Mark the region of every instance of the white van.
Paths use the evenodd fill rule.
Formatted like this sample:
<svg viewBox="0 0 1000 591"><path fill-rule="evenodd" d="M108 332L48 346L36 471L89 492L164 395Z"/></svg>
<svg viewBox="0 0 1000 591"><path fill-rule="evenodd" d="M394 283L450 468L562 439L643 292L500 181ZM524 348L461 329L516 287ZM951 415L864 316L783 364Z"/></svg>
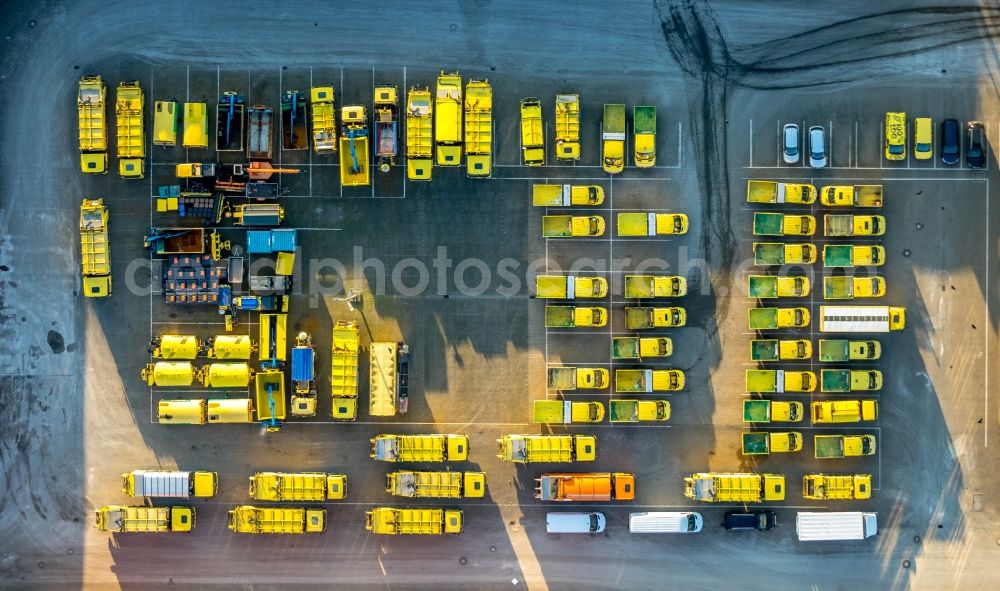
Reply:
<svg viewBox="0 0 1000 591"><path fill-rule="evenodd" d="M641 512L629 514L629 529L631 533L696 533L701 531L703 526L703 519L700 513L694 512Z"/></svg>
<svg viewBox="0 0 1000 591"><path fill-rule="evenodd" d="M606 519L604 514L599 512L586 513L580 512L551 512L546 515L547 533L600 533L604 531L606 526Z"/></svg>

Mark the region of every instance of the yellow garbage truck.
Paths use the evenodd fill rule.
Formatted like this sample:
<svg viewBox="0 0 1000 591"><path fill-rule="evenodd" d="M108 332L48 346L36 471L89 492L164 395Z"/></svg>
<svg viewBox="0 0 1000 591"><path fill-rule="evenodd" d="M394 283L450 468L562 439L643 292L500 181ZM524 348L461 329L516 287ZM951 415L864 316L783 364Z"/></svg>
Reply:
<svg viewBox="0 0 1000 591"><path fill-rule="evenodd" d="M462 130L463 117L462 82L459 72L449 73L442 71L437 80L435 100L435 119L434 124L436 151L436 165L441 166L460 166L461 160L463 135Z"/></svg>
<svg viewBox="0 0 1000 591"><path fill-rule="evenodd" d="M249 478L249 497L259 501L274 501L319 502L329 500L343 500L346 496L347 476L342 474L314 473L310 472L304 473L258 472Z"/></svg>
<svg viewBox="0 0 1000 591"><path fill-rule="evenodd" d="M95 513L95 528L100 531L116 533L146 533L189 532L193 530L195 523L195 508L185 506L177 506L159 507L110 505L98 508Z"/></svg>
<svg viewBox="0 0 1000 591"><path fill-rule="evenodd" d="M377 461L390 462L429 462L464 461L468 459L469 447L469 441L467 435L453 434L427 434L405 435L381 434L370 440L372 449L371 457Z"/></svg>
<svg viewBox="0 0 1000 591"><path fill-rule="evenodd" d="M107 152L108 146L106 111L106 87L102 77L98 76L83 76L79 82L77 99L78 107L78 132L81 172L91 174L103 174L107 172L108 157Z"/></svg>
<svg viewBox="0 0 1000 591"><path fill-rule="evenodd" d="M135 470L122 474L122 492L128 496L136 498L152 497L163 498L211 498L216 494L218 487L218 476L217 472L197 471L190 472L186 471Z"/></svg>
<svg viewBox="0 0 1000 591"><path fill-rule="evenodd" d="M558 462L563 463L581 461L594 461L596 457L596 437L589 435L528 435L508 434L497 440L499 449L498 458L504 461L519 463L527 463L544 462L549 463Z"/></svg>
<svg viewBox="0 0 1000 591"><path fill-rule="evenodd" d="M587 277L571 275L537 275L536 280L536 293L538 298L549 299L603 298L607 296L608 288L608 281L602 277Z"/></svg>
<svg viewBox="0 0 1000 591"><path fill-rule="evenodd" d="M803 478L803 498L807 500L865 500L871 497L872 486L870 474L844 474L840 475L818 474L805 474Z"/></svg>
<svg viewBox="0 0 1000 591"><path fill-rule="evenodd" d="M432 137L433 123L433 104L431 100L431 94L428 88L418 88L414 87L409 90L407 98L407 108L405 116L406 124L406 140L407 176L409 180L427 181L431 179L433 164L433 141Z"/></svg>
<svg viewBox="0 0 1000 591"><path fill-rule="evenodd" d="M489 178L492 173L493 115L493 92L488 80L470 80L466 86L465 92L464 115L464 131L467 174L470 178Z"/></svg>
<svg viewBox="0 0 1000 591"><path fill-rule="evenodd" d="M463 511L456 509L430 508L407 508L377 507L366 512L366 528L369 532L377 534L394 535L406 534L423 535L460 534L463 528Z"/></svg>
<svg viewBox="0 0 1000 591"><path fill-rule="evenodd" d="M110 261L109 224L109 212L101 197L96 199L84 199L81 204L79 225L80 233L82 273L82 291L86 297L106 297L111 295L112 283Z"/></svg>
<svg viewBox="0 0 1000 591"><path fill-rule="evenodd" d="M557 94L555 101L555 130L556 158L565 161L575 161L580 159L580 100L578 94Z"/></svg>
<svg viewBox="0 0 1000 591"><path fill-rule="evenodd" d="M144 110L144 95L138 81L132 82L121 82L117 88L116 99L117 149L119 160L119 173L122 178L143 178L145 161Z"/></svg>
<svg viewBox="0 0 1000 591"><path fill-rule="evenodd" d="M355 420L357 415L359 348L360 338L357 322L340 320L334 324L332 339L331 374L332 415L335 420Z"/></svg>
<svg viewBox="0 0 1000 591"><path fill-rule="evenodd" d="M409 498L482 498L485 493L485 475L481 472L438 472L416 471L397 471L386 474L386 491L391 495Z"/></svg>
<svg viewBox="0 0 1000 591"><path fill-rule="evenodd" d="M247 505L241 505L234 508L228 512L228 526L231 531L238 533L261 534L286 534L323 533L326 529L327 518L326 509L320 508L292 507L259 507Z"/></svg>
<svg viewBox="0 0 1000 591"><path fill-rule="evenodd" d="M522 157L524 165L532 167L545 165L544 132L541 104L537 98L527 98L520 101L520 132Z"/></svg>
<svg viewBox="0 0 1000 591"><path fill-rule="evenodd" d="M684 493L685 497L698 501L709 502L755 503L785 500L785 475L746 473L697 473L684 479L685 488Z"/></svg>

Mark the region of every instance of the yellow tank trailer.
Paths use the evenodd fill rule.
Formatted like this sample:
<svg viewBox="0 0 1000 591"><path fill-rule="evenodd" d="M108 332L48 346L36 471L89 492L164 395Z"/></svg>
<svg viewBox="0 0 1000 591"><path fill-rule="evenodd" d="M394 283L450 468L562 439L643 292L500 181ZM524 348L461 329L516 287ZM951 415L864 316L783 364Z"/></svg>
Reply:
<svg viewBox="0 0 1000 591"><path fill-rule="evenodd" d="M162 335L152 340L149 349L154 359L175 360L193 360L197 358L202 349L202 344L198 338L192 335Z"/></svg>
<svg viewBox="0 0 1000 591"><path fill-rule="evenodd" d="M402 534L422 534L426 535L457 534L461 533L463 528L463 514L461 510L453 509L429 508L405 508L377 507L366 513L366 529L370 532L377 534L397 535Z"/></svg>
<svg viewBox="0 0 1000 591"><path fill-rule="evenodd" d="M245 505L235 507L228 512L228 526L231 531L239 533L262 534L287 534L320 533L326 531L326 509L298 507L259 507Z"/></svg>
<svg viewBox="0 0 1000 591"><path fill-rule="evenodd" d="M347 476L342 474L308 473L258 472L249 479L249 496L255 500L266 501L320 502L328 500L343 500L346 496Z"/></svg>
<svg viewBox="0 0 1000 591"><path fill-rule="evenodd" d="M147 365L141 372L142 379L150 386L165 387L176 387L191 386L195 381L196 371L189 361L159 361Z"/></svg>
<svg viewBox="0 0 1000 591"><path fill-rule="evenodd" d="M119 160L119 175L124 178L143 178L145 161L144 110L144 95L138 81L133 82L123 82L119 84L116 95L117 148Z"/></svg>
<svg viewBox="0 0 1000 591"><path fill-rule="evenodd" d="M144 533L189 532L194 529L195 519L195 508L182 506L162 507L110 505L101 507L95 511L95 527L100 531L119 533Z"/></svg>
<svg viewBox="0 0 1000 591"><path fill-rule="evenodd" d="M78 105L79 149L81 153L80 162L81 172L91 174L103 174L107 172L108 157L107 152L106 87L101 76L85 76L79 81L77 101Z"/></svg>
<svg viewBox="0 0 1000 591"><path fill-rule="evenodd" d="M136 498L150 497L163 498L211 498L216 494L218 487L218 474L214 472L200 471L189 472L183 471L161 471L136 470L122 474L123 483L122 492L128 496Z"/></svg>
<svg viewBox="0 0 1000 591"><path fill-rule="evenodd" d="M158 404L158 422L161 424L185 424L199 425L207 423L206 410L206 400L202 399L176 399L174 400L160 400Z"/></svg>
<svg viewBox="0 0 1000 591"><path fill-rule="evenodd" d="M178 106L176 101L154 101L153 134L153 145L164 146L175 146L177 137L178 115Z"/></svg>
<svg viewBox="0 0 1000 591"><path fill-rule="evenodd" d="M250 360L253 354L256 350L256 347L249 335L217 335L210 338L206 344L207 349L206 352L208 358L220 360Z"/></svg>
<svg viewBox="0 0 1000 591"><path fill-rule="evenodd" d="M411 88L407 96L406 127L406 138L407 178L411 180L431 180L433 164L433 141L432 137L433 121L433 105L429 88Z"/></svg>
<svg viewBox="0 0 1000 591"><path fill-rule="evenodd" d="M211 399L207 400L207 422L211 424L221 423L232 424L245 424L254 422L252 400L248 398L227 398L225 399Z"/></svg>
<svg viewBox="0 0 1000 591"><path fill-rule="evenodd" d="M235 363L212 363L205 366L198 372L197 376L202 385L208 388L247 388L254 375L253 371L247 363L233 362Z"/></svg>

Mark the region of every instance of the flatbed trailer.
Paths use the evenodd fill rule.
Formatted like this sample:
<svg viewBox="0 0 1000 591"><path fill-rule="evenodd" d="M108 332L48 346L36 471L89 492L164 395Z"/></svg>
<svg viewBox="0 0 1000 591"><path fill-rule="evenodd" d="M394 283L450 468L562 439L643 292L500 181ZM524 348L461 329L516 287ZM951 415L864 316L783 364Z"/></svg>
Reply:
<svg viewBox="0 0 1000 591"><path fill-rule="evenodd" d="M247 111L247 157L252 160L271 160L273 151L273 108L261 105L254 105Z"/></svg>
<svg viewBox="0 0 1000 591"><path fill-rule="evenodd" d="M246 102L244 97L235 91L225 91L219 98L217 108L216 145L218 151L227 152L242 152L244 148L244 129L246 109Z"/></svg>

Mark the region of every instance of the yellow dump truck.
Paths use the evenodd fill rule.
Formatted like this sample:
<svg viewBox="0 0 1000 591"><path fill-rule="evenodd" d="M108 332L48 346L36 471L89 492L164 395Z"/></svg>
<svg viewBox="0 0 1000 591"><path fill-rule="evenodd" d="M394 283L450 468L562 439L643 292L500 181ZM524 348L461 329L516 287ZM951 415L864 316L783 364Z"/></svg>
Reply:
<svg viewBox="0 0 1000 591"><path fill-rule="evenodd" d="M671 407L669 401L665 400L611 399L609 405L610 423L663 422L669 420L671 413Z"/></svg>
<svg viewBox="0 0 1000 591"><path fill-rule="evenodd" d="M217 472L197 471L192 472L182 471L165 471L136 470L122 474L122 492L128 496L136 498L152 497L161 498L211 498L216 494L218 487L218 476Z"/></svg>
<svg viewBox="0 0 1000 591"><path fill-rule="evenodd" d="M745 388L747 393L774 393L797 392L813 392L816 388L817 382L816 373L809 371L800 371L765 369L747 369L745 377Z"/></svg>
<svg viewBox="0 0 1000 591"><path fill-rule="evenodd" d="M366 512L366 529L370 532L377 534L395 535L406 534L428 535L455 534L461 533L463 528L463 511L456 509L428 508L405 508L378 507Z"/></svg>
<svg viewBox="0 0 1000 591"><path fill-rule="evenodd" d="M697 501L712 502L754 503L774 501L783 501L785 497L785 479L784 475L745 473L697 473L684 479L685 487L684 496Z"/></svg>
<svg viewBox="0 0 1000 591"><path fill-rule="evenodd" d="M412 180L431 180L433 164L433 141L432 137L433 123L433 107L430 90L426 88L411 88L407 96L406 125L406 139L407 179Z"/></svg>
<svg viewBox="0 0 1000 591"><path fill-rule="evenodd" d="M831 237L872 236L881 236L885 234L886 228L886 220L884 216L876 215L832 214L825 214L824 219L824 236Z"/></svg>
<svg viewBox="0 0 1000 591"><path fill-rule="evenodd" d="M360 338L357 322L340 320L335 323L332 336L331 377L332 415L334 419L343 420L355 420L357 415L358 379L358 362Z"/></svg>
<svg viewBox="0 0 1000 591"><path fill-rule="evenodd" d="M673 340L668 337L652 337L622 336L612 338L611 349L611 357L613 361L624 360L640 361L644 358L660 358L669 357L673 352Z"/></svg>
<svg viewBox="0 0 1000 591"><path fill-rule="evenodd" d="M615 393L652 393L681 391L685 384L685 376L683 371L675 369L615 369Z"/></svg>
<svg viewBox="0 0 1000 591"><path fill-rule="evenodd" d="M610 375L608 370L603 368L558 366L547 368L547 387L551 390L567 391L579 389L602 389L608 387Z"/></svg>
<svg viewBox="0 0 1000 591"><path fill-rule="evenodd" d="M747 202L752 203L791 204L809 205L816 201L816 188L812 185L808 184L788 183L764 180L749 180L747 188Z"/></svg>
<svg viewBox="0 0 1000 591"><path fill-rule="evenodd" d="M631 299L643 299L669 297L680 297L687 294L687 283L685 277L677 276L630 275L625 275L624 286L625 297Z"/></svg>
<svg viewBox="0 0 1000 591"><path fill-rule="evenodd" d="M884 246L876 245L826 244L823 248L823 266L829 268L849 268L857 266L880 266L884 264L886 257L886 252Z"/></svg>
<svg viewBox="0 0 1000 591"><path fill-rule="evenodd" d="M534 400L533 405L533 422L543 424L571 424L598 423L604 420L605 408L601 402L591 401L569 401L548 399L546 400Z"/></svg>
<svg viewBox="0 0 1000 591"><path fill-rule="evenodd" d="M119 175L124 178L143 178L145 161L144 110L144 95L138 81L120 83L117 90L116 100L117 151L119 159Z"/></svg>
<svg viewBox="0 0 1000 591"><path fill-rule="evenodd" d="M162 335L152 339L149 347L149 351L154 359L175 360L193 360L197 358L201 352L203 347L201 340L192 335Z"/></svg>
<svg viewBox="0 0 1000 591"><path fill-rule="evenodd" d="M858 298L875 298L884 296L886 291L885 278L876 276L868 277L824 276L824 299L829 300L848 300Z"/></svg>
<svg viewBox="0 0 1000 591"><path fill-rule="evenodd" d="M846 423L856 423L864 421L875 421L878 416L878 403L874 400L838 400L834 401L817 401L810 404L812 423L817 424Z"/></svg>
<svg viewBox="0 0 1000 591"><path fill-rule="evenodd" d="M520 132L522 157L524 165L533 167L545 165L544 132L541 104L537 98L527 98L520 101Z"/></svg>
<svg viewBox="0 0 1000 591"><path fill-rule="evenodd" d="M681 327L686 325L686 309L679 307L637 307L625 306L626 326L629 330L638 330L656 328Z"/></svg>
<svg viewBox="0 0 1000 591"><path fill-rule="evenodd" d="M832 185L822 187L820 191L820 200L823 205L834 207L864 207L875 208L883 206L883 185Z"/></svg>
<svg viewBox="0 0 1000 591"><path fill-rule="evenodd" d="M106 174L108 159L107 152L108 146L106 111L106 87L101 76L82 76L78 86L78 132L81 172L92 174Z"/></svg>
<svg viewBox="0 0 1000 591"><path fill-rule="evenodd" d="M532 194L533 206L544 207L589 206L599 206L604 202L605 194L604 189L598 185L576 185L534 184L532 188Z"/></svg>
<svg viewBox="0 0 1000 591"><path fill-rule="evenodd" d="M109 505L101 507L95 511L95 527L100 531L119 533L153 533L176 532L189 532L193 530L195 523L195 508L183 506L157 507Z"/></svg>
<svg viewBox="0 0 1000 591"><path fill-rule="evenodd" d="M337 148L337 140L335 116L335 94L332 86L311 87L310 96L310 104L312 119L312 126L313 148L316 153L336 152Z"/></svg>
<svg viewBox="0 0 1000 591"><path fill-rule="evenodd" d="M370 162L367 109L362 105L347 105L342 108L341 115L341 124L339 164L341 184L346 187L351 186L367 186L370 182Z"/></svg>
<svg viewBox="0 0 1000 591"><path fill-rule="evenodd" d="M81 204L79 225L80 233L82 273L82 291L86 297L105 297L111 295L112 287L109 235L109 214L102 197L95 199L84 199Z"/></svg>
<svg viewBox="0 0 1000 591"><path fill-rule="evenodd" d="M556 159L570 161L580 160L580 100L578 94L557 94L555 101L555 131Z"/></svg>
<svg viewBox="0 0 1000 591"><path fill-rule="evenodd" d="M606 227L604 218L599 216L547 215L542 217L542 237L549 238L592 237L598 237L604 234Z"/></svg>
<svg viewBox="0 0 1000 591"><path fill-rule="evenodd" d="M683 235L687 233L689 224L688 215L681 213L630 212L618 213L617 222L618 236L627 236Z"/></svg>
<svg viewBox="0 0 1000 591"><path fill-rule="evenodd" d="M248 505L236 506L228 512L228 526L231 531L238 533L261 534L286 534L323 533L326 529L327 518L326 509L318 508L292 507L257 507Z"/></svg>
<svg viewBox="0 0 1000 591"><path fill-rule="evenodd" d="M607 296L608 288L608 281L602 277L588 277L557 275L537 275L536 280L536 294L538 298L549 299L603 298Z"/></svg>
<svg viewBox="0 0 1000 591"><path fill-rule="evenodd" d="M481 472L437 472L415 471L397 471L386 474L386 492L392 495L409 498L482 498L485 493L485 475Z"/></svg>
<svg viewBox="0 0 1000 591"><path fill-rule="evenodd" d="M398 386L399 345L395 342L372 342L369 349L370 361L369 368L370 372L369 413L373 416L394 416L398 409Z"/></svg>
<svg viewBox="0 0 1000 591"><path fill-rule="evenodd" d="M789 297L806 297L810 294L811 288L809 278L804 276L749 275L748 280L748 297L755 299L771 299Z"/></svg>
<svg viewBox="0 0 1000 591"><path fill-rule="evenodd" d="M186 148L208 148L208 125L207 104L203 102L185 102L184 107L183 126L182 145Z"/></svg>
<svg viewBox="0 0 1000 591"><path fill-rule="evenodd" d="M805 474L803 478L803 498L807 500L865 500L871 498L871 474L836 475L820 474Z"/></svg>
<svg viewBox="0 0 1000 591"><path fill-rule="evenodd" d="M838 434L826 434L824 435L814 435L814 458L819 459L841 459L849 457L858 457L875 455L876 449L876 436L871 434L850 435Z"/></svg>
<svg viewBox="0 0 1000 591"><path fill-rule="evenodd" d="M761 456L773 453L787 453L801 451L803 444L803 438L801 432L743 432L741 453L746 456Z"/></svg>
<svg viewBox="0 0 1000 591"><path fill-rule="evenodd" d="M752 246L754 257L754 264L760 266L798 265L802 264L809 265L815 263L817 256L817 249L813 244L805 243L798 243L754 242Z"/></svg>
<svg viewBox="0 0 1000 591"><path fill-rule="evenodd" d="M753 235L758 236L812 236L816 229L816 220L814 216L809 215L786 214L771 212L753 212Z"/></svg>
<svg viewBox="0 0 1000 591"><path fill-rule="evenodd" d="M602 327L607 324L608 314L608 309L604 307L560 306L545 306L545 327L550 328Z"/></svg>
<svg viewBox="0 0 1000 591"><path fill-rule="evenodd" d="M633 106L633 148L635 165L639 168L649 168L655 166L656 156L656 106Z"/></svg>
<svg viewBox="0 0 1000 591"><path fill-rule="evenodd" d="M783 308L771 307L753 308L748 310L748 326L750 330L759 331L789 328L806 328L810 322L809 309L802 307Z"/></svg>
<svg viewBox="0 0 1000 591"><path fill-rule="evenodd" d="M377 461L392 462L427 462L464 461L468 459L469 447L469 441L467 435L449 434L433 434L399 435L381 434L370 440L372 448L371 457Z"/></svg>
<svg viewBox="0 0 1000 591"><path fill-rule="evenodd" d="M347 476L342 474L308 473L257 472L249 480L249 496L255 500L264 501L278 501L319 502L329 500L343 500L346 496Z"/></svg>
<svg viewBox="0 0 1000 591"><path fill-rule="evenodd" d="M498 458L504 461L519 463L530 463L541 462L552 463L557 462L594 461L596 457L596 437L589 435L528 435L508 434L497 440L499 449Z"/></svg>
<svg viewBox="0 0 1000 591"><path fill-rule="evenodd" d="M435 99L435 112L434 130L436 149L436 165L441 166L460 166L461 160L463 135L462 130L463 117L462 82L459 72L449 73L442 71L437 80Z"/></svg>
<svg viewBox="0 0 1000 591"><path fill-rule="evenodd" d="M493 113L493 92L488 80L470 80L466 86L464 108L464 131L467 174L470 178L489 178L492 173Z"/></svg>
<svg viewBox="0 0 1000 591"><path fill-rule="evenodd" d="M812 346L811 341L803 339L795 340L763 339L753 339L751 343L751 350L750 360L754 362L769 362L791 360L803 360L810 359L812 355Z"/></svg>
<svg viewBox="0 0 1000 591"><path fill-rule="evenodd" d="M621 173L624 167L626 128L626 116L624 104L603 104L601 147L602 168L605 173L616 174Z"/></svg>
<svg viewBox="0 0 1000 591"><path fill-rule="evenodd" d="M250 360L253 354L257 350L254 342L249 335L216 335L208 339L205 345L206 349L206 357L219 360Z"/></svg>
<svg viewBox="0 0 1000 591"><path fill-rule="evenodd" d="M802 402L792 401L778 401L763 399L744 399L743 404L743 423L750 423L795 422L800 422L804 415L804 408Z"/></svg>
<svg viewBox="0 0 1000 591"><path fill-rule="evenodd" d="M316 416L317 397L315 374L315 364L316 356L309 333L304 331L297 333L295 345L291 351L291 415L296 416Z"/></svg>

